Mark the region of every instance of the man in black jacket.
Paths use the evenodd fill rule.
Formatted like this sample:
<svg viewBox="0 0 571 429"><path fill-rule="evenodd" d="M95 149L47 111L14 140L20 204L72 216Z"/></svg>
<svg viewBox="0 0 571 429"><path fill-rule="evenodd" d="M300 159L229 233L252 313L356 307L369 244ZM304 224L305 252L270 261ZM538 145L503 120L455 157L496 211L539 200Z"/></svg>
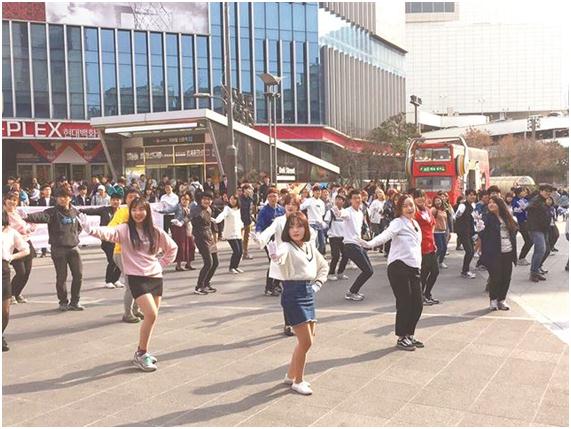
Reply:
<svg viewBox="0 0 571 429"><path fill-rule="evenodd" d="M72 202L74 206L90 206L91 204L91 199L87 194L87 186L81 184L78 188L79 194L73 198Z"/></svg>
<svg viewBox="0 0 571 429"><path fill-rule="evenodd" d="M48 223L49 243L51 247L51 255L56 271L56 286L60 311L80 311L85 309L79 302L82 279L82 263L78 247L80 234L82 230L78 217L79 211L71 205L72 194L68 188L62 187L55 191L56 205L38 213L28 214L25 219L30 223ZM72 274L71 301L68 301L68 296L66 284L68 264Z"/></svg>
<svg viewBox="0 0 571 429"><path fill-rule="evenodd" d="M473 213L474 209L473 205L477 197L475 190L466 190L466 203L460 203L456 211L455 216L456 221L455 228L458 239L461 243L465 251L465 255L463 261L461 276L470 279L475 279L475 274L469 270L472 259L474 255L474 245L473 238L475 231Z"/></svg>
<svg viewBox="0 0 571 429"><path fill-rule="evenodd" d="M553 189L551 185L545 184L539 185L539 193L532 199L531 199L527 208L527 222L526 224L534 245L534 252L532 258L530 269L530 280L534 282L542 281L546 280L547 271L543 270L541 265L546 253L550 251L547 241L547 234L549 230L551 221L549 209L546 204L546 200L550 195Z"/></svg>

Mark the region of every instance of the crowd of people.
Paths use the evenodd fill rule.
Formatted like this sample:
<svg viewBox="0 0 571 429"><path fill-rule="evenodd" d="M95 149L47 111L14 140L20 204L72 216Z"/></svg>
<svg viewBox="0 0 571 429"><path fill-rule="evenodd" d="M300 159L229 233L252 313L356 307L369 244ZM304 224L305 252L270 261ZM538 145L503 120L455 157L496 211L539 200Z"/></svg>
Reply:
<svg viewBox="0 0 571 429"><path fill-rule="evenodd" d="M107 289L124 288L124 323L141 323L138 347L132 362L143 371L157 370L157 358L148 349L158 314L163 290L163 270L174 262L177 273L194 269L196 249L201 256L202 264L194 290L196 296L216 293L213 282L219 263L218 253L220 241L227 241L232 251L228 271L237 276L245 271L239 266L243 259L251 259L250 246L266 250L268 264L264 292L269 297L281 297L285 335L297 337L297 343L284 382L301 395L311 394L313 390L303 377L307 353L313 343L315 330L315 295L327 281L347 281L345 271L350 263L359 271L343 298L354 303L364 300L363 288L374 272L369 253L378 252L387 258L387 276L396 300L395 332L399 349L412 351L425 346L414 334L424 306L441 304L433 294L441 270L449 269L446 260L452 233L457 236L457 249L465 252L459 277L469 280L476 277L471 264L477 255L475 267L489 272L487 287L490 311L511 309L507 300L513 266L530 266L529 281L538 282L548 279L543 263L556 249L559 233L556 223L560 215L567 219L568 193L546 184L533 191L526 188L515 188L504 194L495 186L477 191L468 189L457 201L450 201L446 190L428 194L422 189L396 190L371 181L363 189L335 183L309 185L297 192L293 186L273 187L266 176L258 183L240 183L235 193L230 193L224 176L217 185L210 177L202 184L196 177L187 182L171 180L165 175L160 182L142 175L135 179L95 177L88 183L74 182L61 177L54 183L41 185L34 178L24 191L19 178L9 177L3 196L3 333L8 323L10 303L27 303L23 291L29 279L36 250L29 239L39 223L47 224L51 256L56 273L56 288L60 311L82 311L85 307L81 304L82 268L79 234L83 231L100 239L107 263L103 284ZM21 206L46 206L46 210L30 213ZM66 286L68 266L72 277L70 298ZM162 229L153 222L153 215L164 216ZM99 226L93 226L86 216L99 216ZM524 245L518 255L517 234L522 236ZM3 351L9 349L3 334ZM10 280L10 264L16 273ZM531 264L526 258L533 248ZM331 256L326 261L328 243Z"/></svg>

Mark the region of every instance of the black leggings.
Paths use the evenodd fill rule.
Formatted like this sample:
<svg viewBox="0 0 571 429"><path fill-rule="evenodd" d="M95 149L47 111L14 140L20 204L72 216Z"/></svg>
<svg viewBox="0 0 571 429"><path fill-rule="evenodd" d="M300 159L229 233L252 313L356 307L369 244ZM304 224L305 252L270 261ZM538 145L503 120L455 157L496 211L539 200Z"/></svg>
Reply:
<svg viewBox="0 0 571 429"><path fill-rule="evenodd" d="M11 264L15 271L15 275L11 281L12 289L12 295L15 297L20 296L22 292L28 281L31 272L33 259L36 255L31 241L28 241L30 248L31 253L25 257L14 261Z"/></svg>
<svg viewBox="0 0 571 429"><path fill-rule="evenodd" d="M243 254L242 239L229 239L228 242L231 247L233 253L230 260L230 269L234 269L238 268L240 262Z"/></svg>
<svg viewBox="0 0 571 429"><path fill-rule="evenodd" d="M470 235L466 234L459 234L458 238L461 244L465 251L465 254L463 259L462 272L464 274L468 272L470 268L470 264L473 258L474 254L474 244Z"/></svg>
<svg viewBox="0 0 571 429"><path fill-rule="evenodd" d="M211 253L209 249L201 247L198 249L203 259L203 266L200 271L197 284L196 289L200 289L205 288L210 285L210 282L219 264L217 252Z"/></svg>
<svg viewBox="0 0 571 429"><path fill-rule="evenodd" d="M395 334L400 337L414 335L416 326L422 313L423 307L422 294L420 280L420 270L409 266L399 260L390 263L387 269L388 278L396 300L396 311Z"/></svg>
<svg viewBox="0 0 571 429"><path fill-rule="evenodd" d="M341 262L339 266L339 272L344 272L345 268L348 261L343 248L343 237L329 237L329 239L331 250L331 258L329 274L334 275L340 258L341 256Z"/></svg>
<svg viewBox="0 0 571 429"><path fill-rule="evenodd" d="M520 252L519 259L521 259L525 258L533 246L533 241L527 229L526 222L519 224L519 230L524 240L524 244Z"/></svg>
<svg viewBox="0 0 571 429"><path fill-rule="evenodd" d="M431 292L439 274L438 258L435 252L430 253L422 255L422 259L420 279L423 293L426 298L431 298L432 296Z"/></svg>

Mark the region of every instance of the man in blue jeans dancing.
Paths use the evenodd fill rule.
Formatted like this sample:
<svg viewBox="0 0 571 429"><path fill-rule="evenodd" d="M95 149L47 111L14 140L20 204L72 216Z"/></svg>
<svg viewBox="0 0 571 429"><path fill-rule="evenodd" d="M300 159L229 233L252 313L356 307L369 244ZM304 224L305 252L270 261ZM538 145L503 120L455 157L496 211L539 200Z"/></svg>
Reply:
<svg viewBox="0 0 571 429"><path fill-rule="evenodd" d="M359 275L355 280L349 291L345 295L345 300L358 301L362 301L365 297L358 292L364 284L373 274L373 269L366 250L359 244L361 239L361 233L363 225L363 212L361 209L362 198L359 190L354 190L349 193L350 205L348 208L340 210L336 207L331 208L335 217L343 219L344 238L343 241L343 250L345 257L354 262L361 271ZM342 275L341 266L338 275Z"/></svg>
<svg viewBox="0 0 571 429"><path fill-rule="evenodd" d="M539 185L539 193L535 197L531 199L527 208L527 227L533 243L534 247L530 270L530 280L534 282L545 281L547 272L541 266L543 260L547 252L551 252L547 243L547 234L549 230L551 218L549 209L546 204L546 200L550 195L553 190L553 186L546 184Z"/></svg>

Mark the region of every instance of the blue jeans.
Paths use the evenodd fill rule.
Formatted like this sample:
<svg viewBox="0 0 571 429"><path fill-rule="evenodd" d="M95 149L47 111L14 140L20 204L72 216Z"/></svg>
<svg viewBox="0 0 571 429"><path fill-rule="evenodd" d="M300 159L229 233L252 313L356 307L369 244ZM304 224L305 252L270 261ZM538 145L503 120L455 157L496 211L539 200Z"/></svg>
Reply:
<svg viewBox="0 0 571 429"><path fill-rule="evenodd" d="M319 252L324 255L326 250L325 237L325 231L320 225L314 224L309 225L317 232L316 242L316 246Z"/></svg>
<svg viewBox="0 0 571 429"><path fill-rule="evenodd" d="M543 232L539 231L529 231L534 246L533 249L534 249L532 258L530 271L533 273L539 273L539 269L543 261L547 246L546 240L546 236Z"/></svg>
<svg viewBox="0 0 571 429"><path fill-rule="evenodd" d="M443 263L446 254L447 248L447 233L445 232L435 232L434 235L435 243L437 247L437 253L438 261L439 263Z"/></svg>

